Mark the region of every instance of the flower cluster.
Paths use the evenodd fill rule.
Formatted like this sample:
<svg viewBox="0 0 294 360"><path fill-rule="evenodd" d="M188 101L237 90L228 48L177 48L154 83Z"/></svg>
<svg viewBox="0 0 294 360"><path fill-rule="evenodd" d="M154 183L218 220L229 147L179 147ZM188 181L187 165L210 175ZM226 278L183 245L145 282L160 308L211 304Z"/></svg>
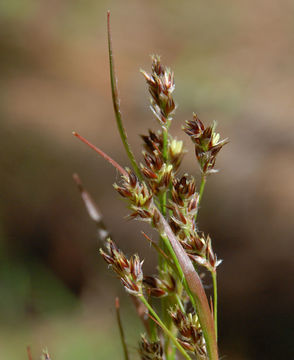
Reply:
<svg viewBox="0 0 294 360"><path fill-rule="evenodd" d="M185 314L177 305L175 308L170 310L170 315L179 332L180 336L179 340L183 347L187 350L191 352L195 353L198 360L208 360L205 341L203 335L199 321L197 315L191 313Z"/></svg>
<svg viewBox="0 0 294 360"><path fill-rule="evenodd" d="M196 191L196 185L193 177L187 178L189 176L185 175L178 179L174 179L169 209L173 212L170 218L170 223L171 227L178 238L181 244L186 251L191 260L199 265L206 267L210 271L215 271L217 266L221 263L217 258L212 248L210 237L199 232L196 227L195 216L198 209L198 194Z"/></svg>
<svg viewBox="0 0 294 360"><path fill-rule="evenodd" d="M193 113L193 120L187 121L185 127L182 127L186 134L190 136L195 145L195 151L197 159L201 169L202 173L207 174L216 171L214 168L216 160L217 155L221 149L228 141L228 139L220 140L220 136L215 130L216 123L206 128L197 115Z"/></svg>
<svg viewBox="0 0 294 360"><path fill-rule="evenodd" d="M195 179L191 176L190 180L186 174L179 179L175 178L172 185L172 190L170 204L169 208L172 212L172 217L171 215L170 222L171 226L176 234L181 238L185 238L188 232L195 232L195 222L194 218L197 211L198 199L198 194L196 191Z"/></svg>
<svg viewBox="0 0 294 360"><path fill-rule="evenodd" d="M146 165L141 164L141 168L142 172L147 179L150 187L154 195L157 195L163 191L166 191L170 183L172 175L173 167L172 165L166 164L163 160L162 156L156 149L151 156L148 152L143 152L144 160Z"/></svg>
<svg viewBox="0 0 294 360"><path fill-rule="evenodd" d="M151 109L161 125L168 127L171 120L171 117L176 107L172 95L175 87L174 82L174 76L170 69L165 67L161 64L159 56L152 56L152 71L150 75L142 70L142 72L147 82L151 96Z"/></svg>
<svg viewBox="0 0 294 360"><path fill-rule="evenodd" d="M114 187L122 197L127 198L130 204L130 207L133 212L130 215L131 218L139 218L143 219L147 221L151 219L153 215L152 208L152 199L153 195L144 182L140 182L135 174L130 170L126 168L127 174L122 177L122 182L121 186L114 184Z"/></svg>
<svg viewBox="0 0 294 360"><path fill-rule="evenodd" d="M145 151L143 153L145 164L141 164L141 170L146 178L151 189L154 195L160 195L162 192L167 191L171 181L179 168L184 154L183 143L184 142L174 139L170 136L167 143L167 162L164 158L163 153L163 138L162 131L160 131L156 134L150 130L148 135L143 135L142 138L144 142Z"/></svg>
<svg viewBox="0 0 294 360"><path fill-rule="evenodd" d="M205 236L203 233L195 232L194 234L190 234L186 239L180 240L181 244L186 251L191 260L195 262L199 265L204 266L207 270L215 272L217 267L223 261L218 259L212 248L210 235Z"/></svg>
<svg viewBox="0 0 294 360"><path fill-rule="evenodd" d="M144 276L143 282L148 295L154 297L158 298L161 297L166 296L175 292L176 290L176 281L173 275L168 272L164 272L162 270L158 276Z"/></svg>
<svg viewBox="0 0 294 360"><path fill-rule="evenodd" d="M140 261L139 256L135 255L128 260L121 250L120 251L112 240L108 238L106 244L107 254L104 250L100 249L100 253L106 262L110 265L112 269L117 275L120 279L127 292L133 295L138 295L142 294L142 284L143 276L142 267L143 261Z"/></svg>
<svg viewBox="0 0 294 360"><path fill-rule="evenodd" d="M139 346L139 352L141 359L142 360L162 360L164 359L163 354L163 349L160 341L153 341L155 342L148 341L145 335L141 335L141 340Z"/></svg>
<svg viewBox="0 0 294 360"><path fill-rule="evenodd" d="M114 73L111 67L114 108L121 136L134 170L124 169L106 154L81 137L79 137L113 165L122 175L121 182L113 186L121 196L126 200L131 211L129 218L148 222L160 234L157 242L152 240L145 235L157 252L158 256L157 274L152 276L143 276L142 263L137 255L127 258L110 238L105 241L106 250L100 249L101 255L118 277L128 293L132 295L139 316L143 322L147 335L142 335L139 347L139 353L142 360L176 360L179 352L187 360L218 360L217 331L217 305L216 268L220 263L213 250L210 237L199 232L196 221L207 175L215 171L216 156L228 140L220 140L220 136L215 131L215 124L206 128L195 113L192 121L187 121L183 131L191 137L194 144L197 159L202 173L200 186L197 186L195 179L187 174L179 176L179 169L185 152L183 142L172 137L169 133L170 124L176 107L172 95L175 87L173 74L170 69L162 65L158 56L153 56L151 74L142 71L147 83L151 97L151 108L161 126L160 130L156 132L149 130L148 135L142 135L144 149L143 154L144 162L139 166L131 151L122 125ZM210 307L207 295L196 265L204 266L211 274L213 285L213 301ZM119 327L126 359L128 359L128 351L119 319ZM88 196L82 196L89 210L93 210L93 204ZM110 41L109 43L111 66L113 66ZM188 305L192 308L190 312L185 309Z"/></svg>

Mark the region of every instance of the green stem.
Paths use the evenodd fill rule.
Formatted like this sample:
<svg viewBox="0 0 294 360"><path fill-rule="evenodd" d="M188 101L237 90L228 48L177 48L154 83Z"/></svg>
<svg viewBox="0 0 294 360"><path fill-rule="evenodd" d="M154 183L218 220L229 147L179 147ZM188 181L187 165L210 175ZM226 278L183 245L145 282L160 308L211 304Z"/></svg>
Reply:
<svg viewBox="0 0 294 360"><path fill-rule="evenodd" d="M211 273L213 282L213 286L214 300L214 308L213 312L214 318L215 329L216 339L217 341L218 337L217 316L217 304L218 300L217 295L217 275L216 271L212 271Z"/></svg>
<svg viewBox="0 0 294 360"><path fill-rule="evenodd" d="M150 338L152 342L155 342L156 341L158 337L156 324L150 317L149 320L150 334ZM150 298L151 304L152 307L152 298Z"/></svg>
<svg viewBox="0 0 294 360"><path fill-rule="evenodd" d="M181 311L184 313L186 312L183 304L179 294L176 294L176 299Z"/></svg>
<svg viewBox="0 0 294 360"><path fill-rule="evenodd" d="M117 322L118 324L121 341L123 348L124 354L124 358L125 360L129 360L128 350L127 347L125 339L124 331L122 325L120 314L120 307L119 300L117 297L115 302L116 308L116 312Z"/></svg>
<svg viewBox="0 0 294 360"><path fill-rule="evenodd" d="M190 357L184 349L180 344L177 339L174 335L165 325L161 320L157 314L150 305L143 295L141 295L140 298L141 300L147 308L152 316L154 317L158 324L166 334L167 335L169 336L177 348L185 358L185 359L190 360L192 359Z"/></svg>
<svg viewBox="0 0 294 360"><path fill-rule="evenodd" d="M110 25L110 11L107 14L107 20L108 42L109 59L110 71L111 86L113 105L114 111L119 132L122 141L126 152L129 159L132 165L134 171L139 179L142 180L142 175L133 153L130 148L130 146L127 139L127 135L122 122L122 118L121 114L119 98L118 99L117 79L115 73L114 59L113 58L112 43Z"/></svg>
<svg viewBox="0 0 294 360"><path fill-rule="evenodd" d="M165 161L166 163L168 159L168 126L164 126L163 128L162 126L163 136L163 148L162 152L163 158Z"/></svg>
<svg viewBox="0 0 294 360"><path fill-rule="evenodd" d="M190 300L194 309L196 310L196 306L195 301L193 295L192 295L188 285L184 274L182 268L174 251L170 242L166 236L161 235L161 237L164 241L165 246L167 247L172 258L177 269L180 280L182 282L185 289L185 290L190 298Z"/></svg>
<svg viewBox="0 0 294 360"><path fill-rule="evenodd" d="M166 360L175 360L176 350L176 349L173 345L170 336L166 336L165 341L164 347L164 351L166 358ZM167 309L171 307L168 297L166 297L164 302L162 303L166 306L162 309L163 311L163 321L170 332L174 334L173 327L173 323L171 318L168 313Z"/></svg>
<svg viewBox="0 0 294 360"><path fill-rule="evenodd" d="M199 210L199 208L203 194L206 182L207 179L206 174L202 173L201 181L198 197L198 202L197 211L195 215L195 222L196 222Z"/></svg>
<svg viewBox="0 0 294 360"><path fill-rule="evenodd" d="M168 297L166 297L161 299L161 312L163 320L170 332L172 324L171 318L168 315L167 310L170 306L170 302ZM168 127L162 127L163 136L162 157L166 165L168 161ZM167 360L174 360L173 350L171 344L171 339L168 335L165 338L164 354L165 353ZM160 205L160 209L163 216L166 217L167 193L165 190L159 197ZM161 258L159 262L160 269L166 272L167 270L167 263L165 259ZM165 252L166 248L164 239L160 235L160 241L161 247Z"/></svg>
<svg viewBox="0 0 294 360"><path fill-rule="evenodd" d="M162 127L163 137L163 141L162 154L165 164L168 165L168 130L169 126L164 126L166 127ZM166 212L167 194L167 190L161 195L160 200L161 211L163 216L166 216Z"/></svg>

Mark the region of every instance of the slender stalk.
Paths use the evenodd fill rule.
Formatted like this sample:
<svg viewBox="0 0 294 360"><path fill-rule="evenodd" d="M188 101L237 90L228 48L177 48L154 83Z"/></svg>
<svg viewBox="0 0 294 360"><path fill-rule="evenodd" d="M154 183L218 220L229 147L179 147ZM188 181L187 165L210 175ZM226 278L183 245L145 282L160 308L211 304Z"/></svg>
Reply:
<svg viewBox="0 0 294 360"><path fill-rule="evenodd" d="M31 351L31 347L29 346L27 346L27 352L28 360L33 360L32 354Z"/></svg>
<svg viewBox="0 0 294 360"><path fill-rule="evenodd" d="M199 190L198 204L197 211L195 215L195 222L196 222L199 210L200 203L202 198L206 182L207 178L207 175L203 173L202 172L201 182Z"/></svg>
<svg viewBox="0 0 294 360"><path fill-rule="evenodd" d="M72 134L87 145L91 148L102 157L118 170L123 176L127 176L128 174L118 163L100 149L91 143L89 141L79 134L77 132L73 131Z"/></svg>
<svg viewBox="0 0 294 360"><path fill-rule="evenodd" d="M120 305L118 296L115 300L116 313L117 321L118 324L121 341L124 353L124 358L125 360L129 360L129 356L127 347L125 339L124 331L122 325L120 314Z"/></svg>
<svg viewBox="0 0 294 360"><path fill-rule="evenodd" d="M179 294L176 294L177 305L178 304L180 308L180 309L184 314L186 311L183 304Z"/></svg>
<svg viewBox="0 0 294 360"><path fill-rule="evenodd" d="M172 246L170 243L169 239L165 236L161 236L161 237L164 241L165 246L167 247L172 258L174 262L177 269L178 275L187 293L190 298L190 300L194 309L196 310L196 306L193 295L192 295L186 280L184 273L176 255Z"/></svg>
<svg viewBox="0 0 294 360"><path fill-rule="evenodd" d="M139 179L142 180L142 175L133 153L130 148L128 141L127 136L125 129L123 125L120 107L120 103L118 95L117 82L115 71L114 61L112 47L112 42L110 24L110 13L108 10L107 15L107 22L108 44L109 59L110 71L111 89L112 93L113 106L116 119L117 125L121 139L128 157L132 165L134 171Z"/></svg>
<svg viewBox="0 0 294 360"><path fill-rule="evenodd" d="M164 126L162 127L163 133L163 148L162 155L164 160L167 161L168 157L168 152L167 154L168 146L168 127Z"/></svg>
<svg viewBox="0 0 294 360"><path fill-rule="evenodd" d="M180 344L177 339L174 335L165 325L161 320L157 314L150 305L146 299L142 294L140 297L141 300L158 323L159 325L166 334L167 335L169 336L177 348L185 358L185 359L190 360L192 359L190 357L184 349Z"/></svg>
<svg viewBox="0 0 294 360"><path fill-rule="evenodd" d="M164 244L168 250L172 258L175 265L181 282L182 282L185 289L187 293L190 298L192 305L196 311L196 306L193 295L192 295L188 285L184 274L181 266L178 260L177 256L174 251L173 247L172 247L168 238L162 234L160 238L164 240Z"/></svg>
<svg viewBox="0 0 294 360"><path fill-rule="evenodd" d="M170 332L173 324L170 317L168 315L167 310L170 306L170 299L167 297L161 299L161 303L162 315L164 322L167 326ZM162 155L164 160L167 165L168 162L168 130L169 126L162 126L163 140ZM165 350L164 350L167 360L174 360L175 356L175 349L172 348L171 343L171 339L168 335L165 338ZM161 195L159 199L161 212L164 217L166 216L167 195L167 191L164 191ZM163 258L159 258L159 265L162 270L167 271L167 261ZM161 248L166 250L165 241L160 235L160 240Z"/></svg>
<svg viewBox="0 0 294 360"><path fill-rule="evenodd" d="M150 336L150 340L153 342L157 341L158 337L157 326L156 327L156 322L154 322L154 318L153 320L150 316L148 319L149 320ZM152 307L152 299L150 296L150 302Z"/></svg>
<svg viewBox="0 0 294 360"><path fill-rule="evenodd" d="M214 300L214 307L213 309L215 329L216 341L218 338L218 328L217 311L217 304L218 300L217 295L217 275L216 271L212 271L211 273L213 282L213 286Z"/></svg>

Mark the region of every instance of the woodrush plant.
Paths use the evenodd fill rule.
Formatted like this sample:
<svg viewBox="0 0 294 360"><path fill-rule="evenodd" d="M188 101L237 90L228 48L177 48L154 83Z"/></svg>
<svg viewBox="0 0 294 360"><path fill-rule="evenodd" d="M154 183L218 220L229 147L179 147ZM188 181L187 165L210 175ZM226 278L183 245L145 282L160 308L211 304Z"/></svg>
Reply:
<svg viewBox="0 0 294 360"><path fill-rule="evenodd" d="M142 360L176 360L179 355L186 359L215 360L219 358L217 340L217 268L220 263L213 249L210 236L205 234L198 228L197 218L204 189L208 176L216 172L215 166L217 155L228 140L220 140L215 123L206 127L196 114L183 125L183 130L190 138L194 146L201 177L199 188L194 178L185 173L180 176L179 171L185 151L182 141L172 137L169 130L174 118L176 107L173 97L175 87L173 71L162 64L159 56L152 56L151 72L141 71L146 81L150 96L150 108L159 125L159 129L142 136L143 146L143 163L138 164L128 142L126 132L122 121L113 56L110 26L110 13L107 14L110 73L113 105L118 129L132 168L123 168L110 157L76 132L72 133L113 165L121 175L121 180L114 185L115 190L125 199L130 210L129 218L146 222L159 233L158 241L153 241L147 234L143 234L157 252L158 260L157 273L153 275L143 274L143 262L137 254L128 258L109 236L97 206L89 194L84 188L78 176L74 175L90 217L96 222L100 237L105 245L100 250L100 254L119 279L132 300L143 323L145 330L139 341L138 353ZM213 287L213 298L209 301L201 280L202 268L210 273ZM119 299L116 299L117 318L125 360L130 359L120 315ZM160 311L156 305L157 300L161 304Z"/></svg>

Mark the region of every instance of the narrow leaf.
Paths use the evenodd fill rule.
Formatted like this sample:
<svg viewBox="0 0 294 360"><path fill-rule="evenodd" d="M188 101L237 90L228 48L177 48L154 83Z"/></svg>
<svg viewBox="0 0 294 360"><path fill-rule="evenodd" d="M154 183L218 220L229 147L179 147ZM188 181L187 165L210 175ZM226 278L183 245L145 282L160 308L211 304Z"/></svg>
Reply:
<svg viewBox="0 0 294 360"><path fill-rule="evenodd" d="M118 95L117 80L115 72L115 68L113 55L112 44L111 32L110 23L110 13L108 10L107 15L107 22L108 44L109 60L110 70L111 90L112 94L113 106L117 124L118 130L126 152L129 159L132 165L133 169L136 174L138 178L142 180L142 175L140 170L138 166L133 153L130 148L128 141L127 136L125 129L123 125L120 107L120 103Z"/></svg>
<svg viewBox="0 0 294 360"><path fill-rule="evenodd" d="M162 229L168 238L176 255L183 272L188 285L196 304L196 309L206 342L208 354L210 360L218 360L218 351L215 330L213 317L210 308L207 297L200 278L187 254L177 239L169 225L160 212L159 211L159 216L162 228Z"/></svg>

